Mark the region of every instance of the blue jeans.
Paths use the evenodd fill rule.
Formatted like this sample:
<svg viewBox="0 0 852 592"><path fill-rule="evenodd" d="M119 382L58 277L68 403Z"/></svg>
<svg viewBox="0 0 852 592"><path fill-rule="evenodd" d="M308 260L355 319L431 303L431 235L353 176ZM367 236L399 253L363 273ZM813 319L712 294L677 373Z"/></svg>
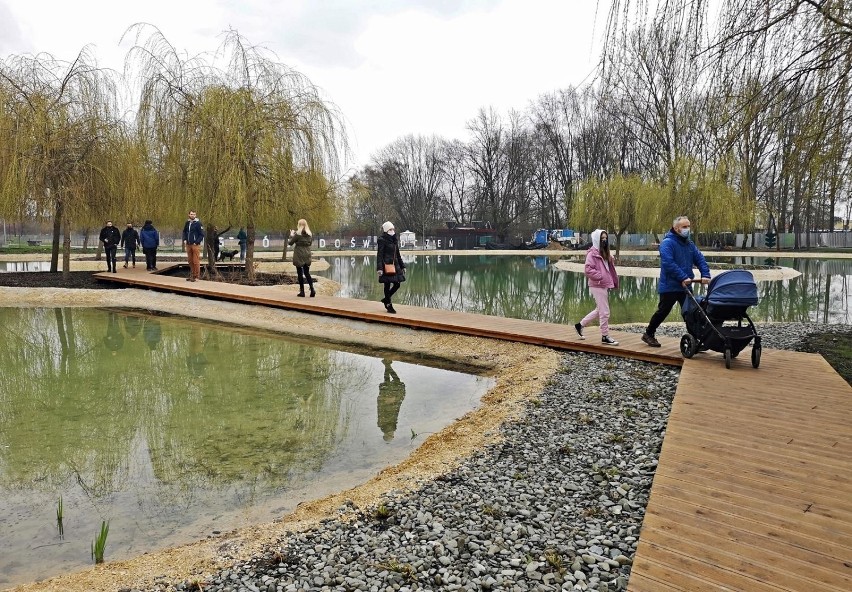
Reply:
<svg viewBox="0 0 852 592"><path fill-rule="evenodd" d="M125 247L125 267L128 262L132 260L134 267L136 262L135 259L135 254L136 250L135 248Z"/></svg>

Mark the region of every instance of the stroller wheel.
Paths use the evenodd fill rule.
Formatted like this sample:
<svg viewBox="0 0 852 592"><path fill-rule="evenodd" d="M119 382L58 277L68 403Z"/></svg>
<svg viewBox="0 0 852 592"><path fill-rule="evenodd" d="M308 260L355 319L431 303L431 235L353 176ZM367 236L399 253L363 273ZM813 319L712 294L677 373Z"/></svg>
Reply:
<svg viewBox="0 0 852 592"><path fill-rule="evenodd" d="M687 333L682 336L680 343L680 350L684 358L690 359L696 353L697 349L697 341L691 334Z"/></svg>
<svg viewBox="0 0 852 592"><path fill-rule="evenodd" d="M751 358L752 365L754 368L758 368L760 363L761 353L762 349L760 345L756 345L752 347Z"/></svg>
<svg viewBox="0 0 852 592"><path fill-rule="evenodd" d="M724 351L725 365L728 370L731 366L732 354L731 350L727 347Z"/></svg>

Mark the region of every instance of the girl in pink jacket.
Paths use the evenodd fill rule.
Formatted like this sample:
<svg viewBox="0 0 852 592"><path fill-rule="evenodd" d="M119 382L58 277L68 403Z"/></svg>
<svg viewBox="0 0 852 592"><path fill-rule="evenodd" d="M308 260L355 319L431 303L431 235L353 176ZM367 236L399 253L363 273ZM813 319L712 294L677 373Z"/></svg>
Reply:
<svg viewBox="0 0 852 592"><path fill-rule="evenodd" d="M588 280L589 289L596 303L596 308L584 317L580 322L575 324L575 328L581 339L585 339L582 329L598 317L603 344L616 346L618 342L609 337L609 321L610 311L608 301L608 293L610 289L618 289L619 282L614 259L610 253L608 241L608 233L601 229L596 229L591 235L592 245L587 254L585 262L585 274Z"/></svg>

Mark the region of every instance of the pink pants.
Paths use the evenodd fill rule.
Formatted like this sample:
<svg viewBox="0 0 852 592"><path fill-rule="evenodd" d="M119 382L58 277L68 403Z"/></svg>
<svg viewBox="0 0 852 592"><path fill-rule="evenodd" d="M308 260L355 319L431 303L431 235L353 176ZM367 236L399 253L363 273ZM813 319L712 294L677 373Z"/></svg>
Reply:
<svg viewBox="0 0 852 592"><path fill-rule="evenodd" d="M608 335L608 328L610 312L608 301L608 288L590 287L589 289L596 303L596 308L584 317L580 322L581 326L585 327L595 319L599 317L601 334L603 336Z"/></svg>

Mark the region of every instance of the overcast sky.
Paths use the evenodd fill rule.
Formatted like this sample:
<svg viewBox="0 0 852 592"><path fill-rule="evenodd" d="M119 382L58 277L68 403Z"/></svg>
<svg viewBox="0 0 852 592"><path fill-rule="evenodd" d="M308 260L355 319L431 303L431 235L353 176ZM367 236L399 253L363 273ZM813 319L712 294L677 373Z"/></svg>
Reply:
<svg viewBox="0 0 852 592"><path fill-rule="evenodd" d="M601 37L605 16L595 0L181 0L107 1L94 0L0 0L0 55L47 52L63 60L72 60L85 45L92 45L100 65L121 69L129 44L119 45L123 33L133 23L144 22L156 25L173 46L192 55L218 48L222 32L233 27L252 44L265 46L276 53L281 61L306 75L340 109L346 119L353 152L350 167L365 165L372 153L405 134L436 134L448 138L466 138L465 125L483 107L492 107L501 113L525 107L540 94L583 82L593 72L597 57L595 40Z"/></svg>

